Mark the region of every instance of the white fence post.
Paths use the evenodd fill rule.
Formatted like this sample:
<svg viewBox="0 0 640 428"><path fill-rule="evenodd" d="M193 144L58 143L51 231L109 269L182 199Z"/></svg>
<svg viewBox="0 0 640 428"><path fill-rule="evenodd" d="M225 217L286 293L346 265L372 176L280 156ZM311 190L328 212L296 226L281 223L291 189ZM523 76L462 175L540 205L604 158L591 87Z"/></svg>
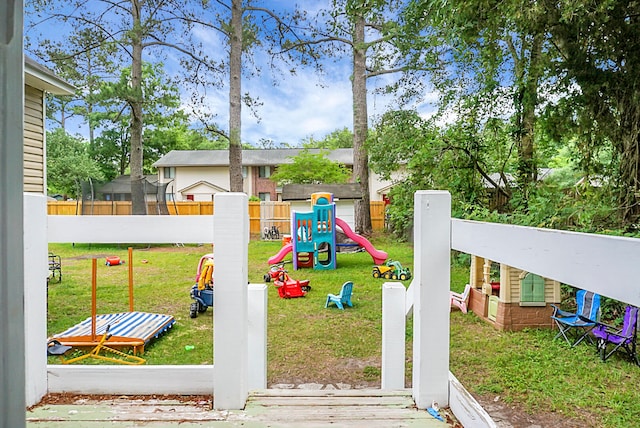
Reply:
<svg viewBox="0 0 640 428"><path fill-rule="evenodd" d="M45 351L45 346L47 342L47 295L48 251L46 238L47 230L46 214L47 210L45 195L24 193L24 221L26 226L24 232L24 258L27 262L24 268L25 347L26 381L26 405L30 406L38 403L47 392L47 355ZM65 285L52 284L53 287Z"/></svg>
<svg viewBox="0 0 640 428"><path fill-rule="evenodd" d="M214 244L215 270L214 303L214 408L220 410L244 409L248 393L248 337L247 298L249 223L247 194L241 193L219 193L214 196L215 209L214 222Z"/></svg>
<svg viewBox="0 0 640 428"><path fill-rule="evenodd" d="M248 293L248 390L263 389L267 388L267 290L267 286L264 284L249 284Z"/></svg>
<svg viewBox="0 0 640 428"><path fill-rule="evenodd" d="M448 406L449 368L449 324L450 310L449 305L450 275L451 221L450 217L451 207L450 193L443 191L417 191L414 198L414 245L415 249L414 264L415 278L413 282L414 293L413 368L413 397L418 408L423 409L430 406L434 400L442 406Z"/></svg>
<svg viewBox="0 0 640 428"><path fill-rule="evenodd" d="M384 282L382 292L382 370L381 389L404 389L405 367L405 338L406 326L405 303L405 289L403 284Z"/></svg>

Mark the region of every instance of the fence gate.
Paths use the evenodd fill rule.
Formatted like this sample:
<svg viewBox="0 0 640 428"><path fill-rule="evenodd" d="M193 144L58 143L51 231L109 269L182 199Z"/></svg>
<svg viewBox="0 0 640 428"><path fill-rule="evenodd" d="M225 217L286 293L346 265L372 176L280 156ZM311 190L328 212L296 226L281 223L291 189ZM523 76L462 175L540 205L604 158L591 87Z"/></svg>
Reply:
<svg viewBox="0 0 640 428"><path fill-rule="evenodd" d="M283 235L290 233L290 204L287 202L265 201L260 201L260 218L261 238L264 240L278 240L282 239Z"/></svg>

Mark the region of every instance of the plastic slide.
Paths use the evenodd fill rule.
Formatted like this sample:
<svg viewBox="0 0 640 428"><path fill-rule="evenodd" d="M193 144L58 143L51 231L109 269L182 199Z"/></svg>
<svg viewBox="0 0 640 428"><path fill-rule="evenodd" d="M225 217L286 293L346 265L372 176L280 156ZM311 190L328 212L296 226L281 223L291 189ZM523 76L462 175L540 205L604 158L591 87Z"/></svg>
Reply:
<svg viewBox="0 0 640 428"><path fill-rule="evenodd" d="M346 222L336 217L336 225L342 229L346 236L354 241L364 248L372 257L376 265L383 264L388 257L388 255L385 251L378 250L372 245L370 241L363 236L355 233Z"/></svg>
<svg viewBox="0 0 640 428"><path fill-rule="evenodd" d="M289 244L284 245L276 254L268 259L268 264L270 265L275 264L281 262L288 253L292 251L293 247L291 243L287 243Z"/></svg>

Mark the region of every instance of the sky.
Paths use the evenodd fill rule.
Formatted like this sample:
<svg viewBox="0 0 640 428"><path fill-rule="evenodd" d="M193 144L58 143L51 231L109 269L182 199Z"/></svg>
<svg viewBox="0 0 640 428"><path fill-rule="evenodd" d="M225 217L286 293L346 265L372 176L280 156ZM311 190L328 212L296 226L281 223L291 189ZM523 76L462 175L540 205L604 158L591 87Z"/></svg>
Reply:
<svg viewBox="0 0 640 428"><path fill-rule="evenodd" d="M252 59L263 67L261 75L242 79L242 93L247 92L261 103L256 110L257 118L243 105L242 124L242 141L255 145L262 139L271 140L276 144L285 143L296 145L310 138L321 139L333 131L345 128L352 129L351 58L346 57L339 61L329 60L324 62L324 74L321 78L312 68L297 68L294 76L283 70L275 76L265 63L267 58L263 51L255 50ZM374 124L377 118L393 105L393 97L374 93L394 78L391 74L368 80L368 109L370 126ZM228 87L207 91L206 104L216 115L215 121L223 130L228 128ZM45 26L37 27L45 36L63 38L72 29L62 26ZM311 15L317 9L330 2L327 0L298 0ZM213 31L198 36L206 45L214 47L223 44L224 40L218 39ZM87 136L89 131L86 125L78 121L72 122L67 128L69 132ZM292 2L288 0L262 1L262 5L277 8L288 7ZM169 76L180 66L173 62L171 55L167 55L165 62ZM182 93L183 109L190 111L190 94ZM417 108L423 115L429 115L433 107L424 103ZM25 28L28 28L30 17L25 13Z"/></svg>

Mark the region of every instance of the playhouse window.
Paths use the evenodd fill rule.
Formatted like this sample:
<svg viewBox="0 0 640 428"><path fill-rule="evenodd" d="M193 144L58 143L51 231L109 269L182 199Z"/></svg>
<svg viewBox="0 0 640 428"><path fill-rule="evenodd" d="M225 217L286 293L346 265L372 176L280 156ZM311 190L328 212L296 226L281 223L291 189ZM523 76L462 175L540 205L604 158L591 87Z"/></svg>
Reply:
<svg viewBox="0 0 640 428"><path fill-rule="evenodd" d="M527 305L545 304L545 299L544 293L545 289L545 281L541 276L531 273L527 273L521 281L521 294L520 301L522 305Z"/></svg>

